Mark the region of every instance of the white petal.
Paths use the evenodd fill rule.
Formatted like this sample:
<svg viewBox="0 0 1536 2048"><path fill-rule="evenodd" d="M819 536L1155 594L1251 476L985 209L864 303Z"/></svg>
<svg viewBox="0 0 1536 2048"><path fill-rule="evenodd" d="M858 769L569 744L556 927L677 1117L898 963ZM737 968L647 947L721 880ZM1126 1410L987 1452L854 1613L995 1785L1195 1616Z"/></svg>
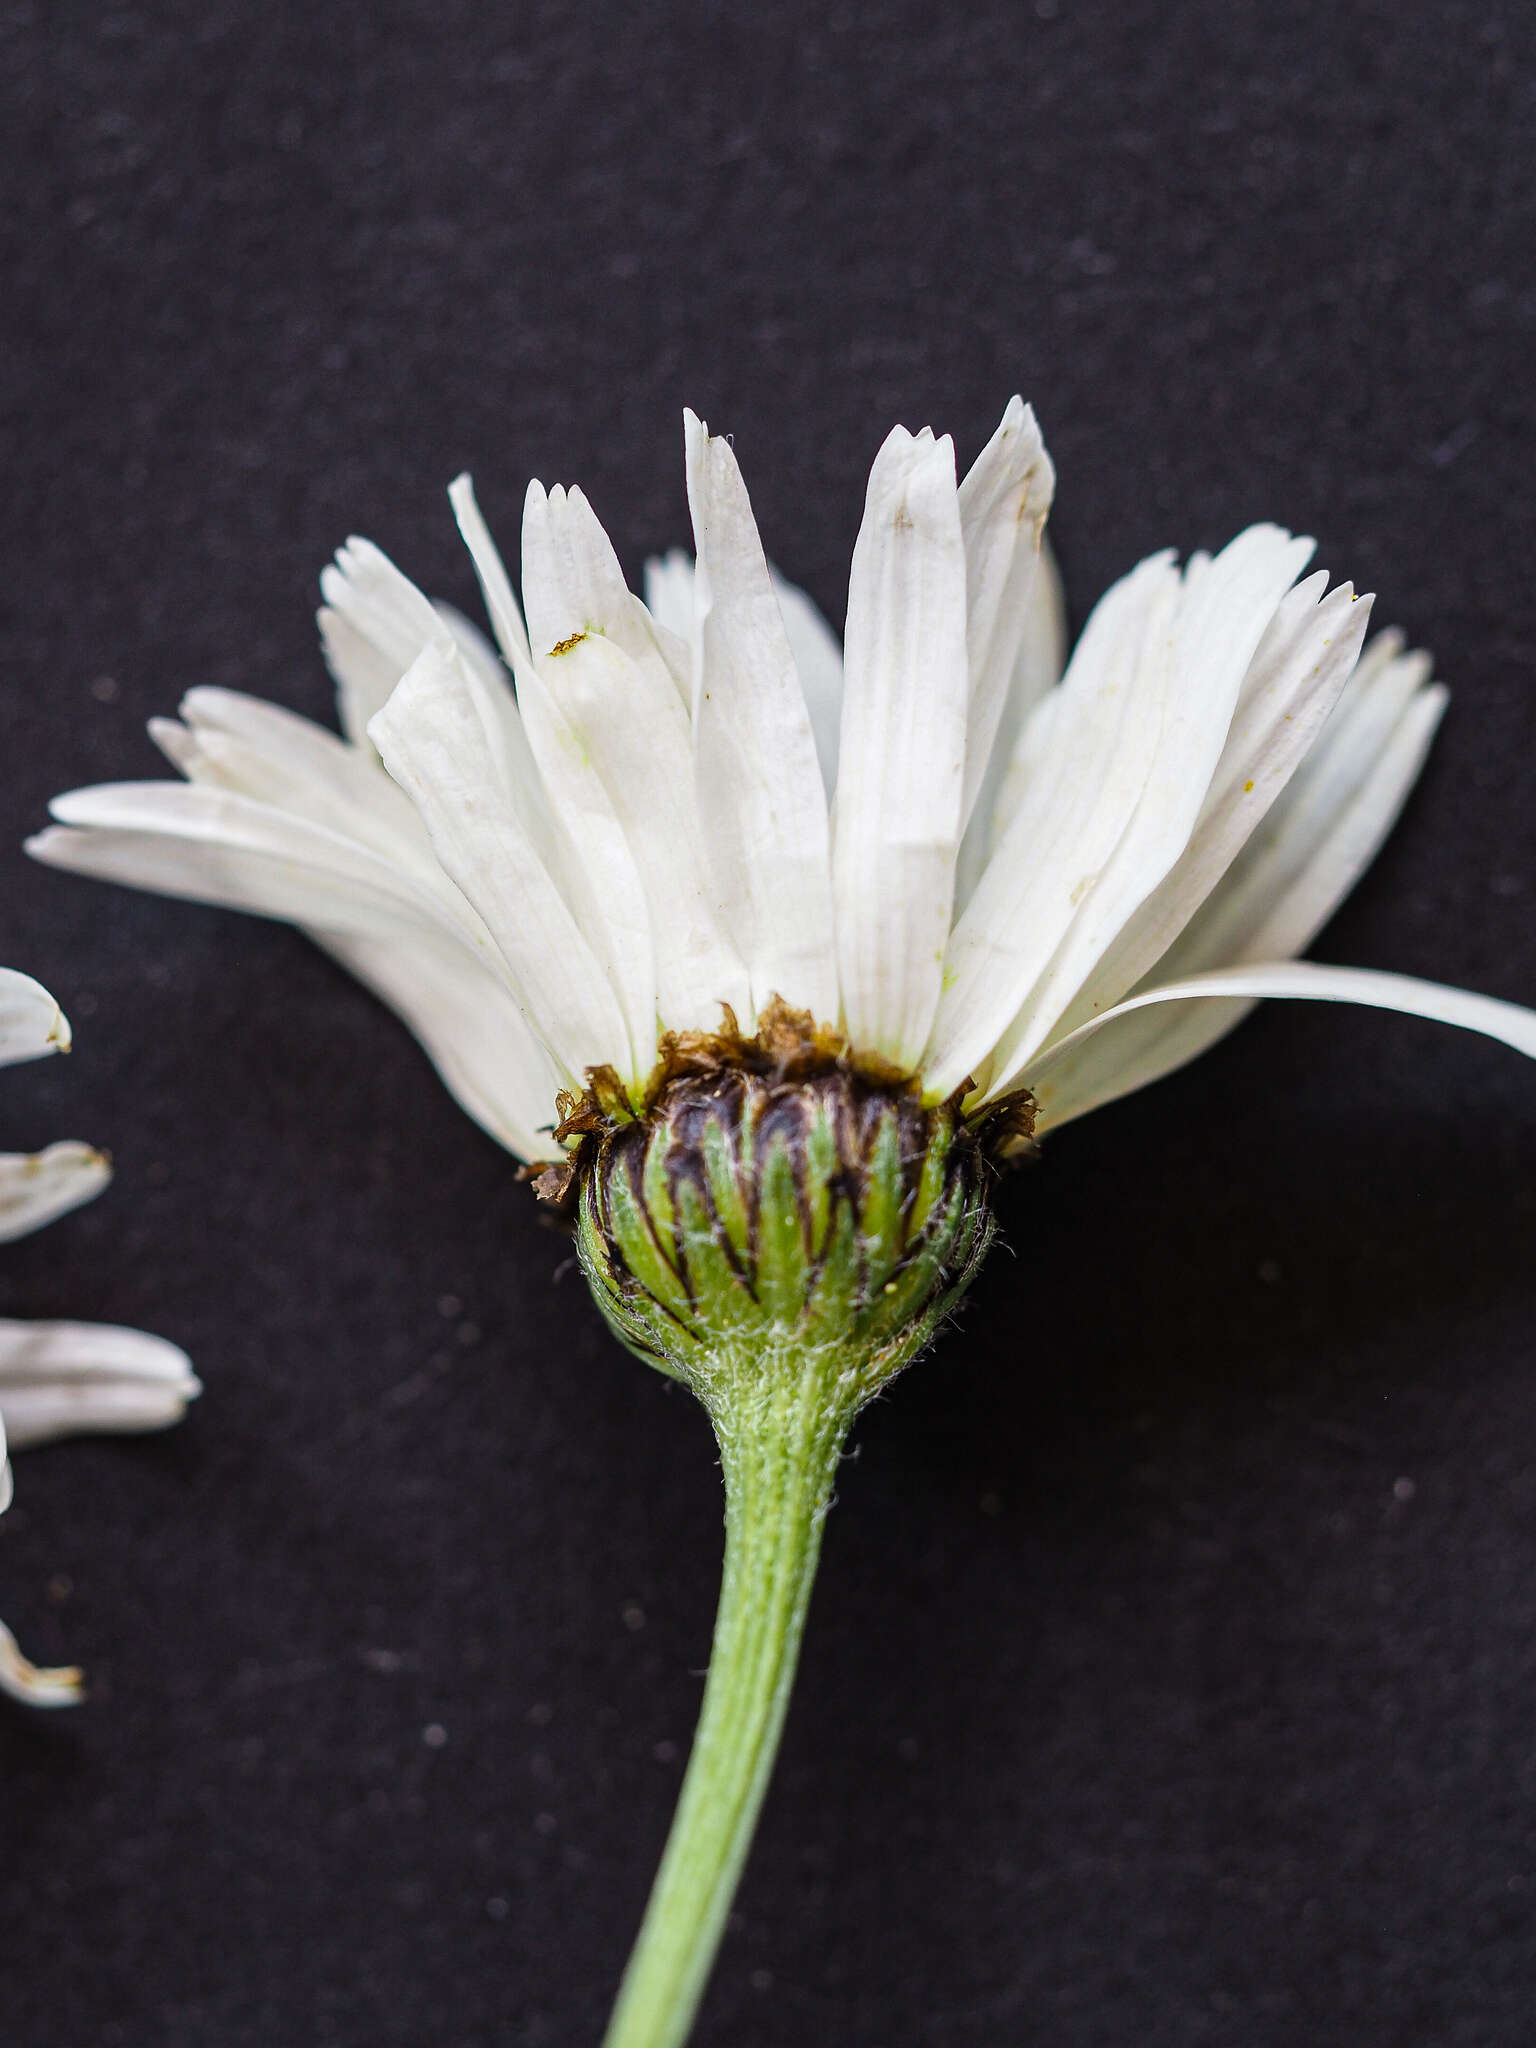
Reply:
<svg viewBox="0 0 1536 2048"><path fill-rule="evenodd" d="M665 680L687 710L692 668L687 648L672 635L661 633L642 602L630 592L608 537L580 488L544 490L537 482L530 484L525 501L523 536L523 594L529 634L536 662L577 633L599 633L611 641L653 680Z"/></svg>
<svg viewBox="0 0 1536 2048"><path fill-rule="evenodd" d="M683 549L673 548L664 556L647 558L643 573L645 603L655 623L686 644L691 644L693 632L694 590L694 565L692 557Z"/></svg>
<svg viewBox="0 0 1536 2048"><path fill-rule="evenodd" d="M718 1029L725 1003L743 1020L751 1015L751 990L742 962L716 915L693 777L692 741L687 719L666 678L649 665L637 664L601 633L591 632L561 643L562 651L539 658L540 677L611 804L644 891L654 957L656 1001L662 1023L669 1029Z"/></svg>
<svg viewBox="0 0 1536 2048"><path fill-rule="evenodd" d="M1251 661L1285 593L1313 549L1310 540L1295 540L1277 528L1250 528L1205 567L1187 569L1175 629L1173 683L1146 789L1125 835L1076 914L1066 940L1029 999L1029 1017L1019 1049L1021 1056L1045 1041L1078 992L1096 973L1105 953L1131 917L1187 849L1222 758L1236 703Z"/></svg>
<svg viewBox="0 0 1536 2048"><path fill-rule="evenodd" d="M814 602L804 591L780 575L770 564L770 574L811 722L825 790L830 800L837 781L844 680L843 644Z"/></svg>
<svg viewBox="0 0 1536 2048"><path fill-rule="evenodd" d="M377 791L387 805L397 794L372 757L371 747L361 749L316 722L278 704L245 693L214 686L199 686L185 693L178 710L187 727L199 737L216 734L240 740L254 752L275 761L288 762L312 780L332 782L360 797L363 791Z"/></svg>
<svg viewBox="0 0 1536 2048"><path fill-rule="evenodd" d="M76 1667L39 1667L31 1663L21 1652L11 1631L0 1622L0 1691L27 1705L42 1707L70 1706L80 1703L84 1696L81 1671Z"/></svg>
<svg viewBox="0 0 1536 2048"><path fill-rule="evenodd" d="M461 945L424 932L417 936L385 939L312 933L319 943L398 1014L419 1041L460 1106L496 1141L524 1160L550 1156L554 1099L564 1081L504 982Z"/></svg>
<svg viewBox="0 0 1536 2048"><path fill-rule="evenodd" d="M1033 708L1062 678L1068 653L1068 637L1065 598L1060 573L1047 533L1042 532L1036 573L1025 618L1025 630L1018 652L1004 723L993 751L1002 752L1009 718L1013 717L1015 733Z"/></svg>
<svg viewBox="0 0 1536 2048"><path fill-rule="evenodd" d="M536 1134L560 1084L510 992L503 963L478 916L443 872L416 807L384 770L371 745L360 749L276 706L228 691L205 689L192 691L182 706L188 727L157 720L156 735L189 774L222 787L265 794L299 819L294 833L281 840L282 861L226 847L217 857L218 880L200 841L169 838L133 848L137 859L154 858L158 885L175 893L292 919L403 1016L462 1105L498 1140L525 1157L550 1149ZM373 886L360 906L353 881L330 872L335 843L308 834L315 822L380 855L386 866L369 880L392 891L382 905ZM41 855L89 872L117 874L110 834L54 832L40 836ZM294 879L287 855L298 855L310 864L301 887ZM402 907L394 892L419 886L432 905L413 897Z"/></svg>
<svg viewBox="0 0 1536 2048"><path fill-rule="evenodd" d="M842 643L810 596L779 573L770 561L768 570L811 724L824 788L830 801L836 783L844 680ZM650 557L645 566L646 602L659 628L668 629L682 644L691 645L696 635L693 557L676 548L663 557Z"/></svg>
<svg viewBox="0 0 1536 2048"><path fill-rule="evenodd" d="M325 603L318 615L325 655L337 686L339 711L344 731L354 742L363 743L369 722L423 646L444 637L444 628L429 601L375 545L354 535L338 553L334 564L322 572L321 587Z"/></svg>
<svg viewBox="0 0 1536 2048"><path fill-rule="evenodd" d="M1061 680L1067 656L1067 631L1064 595L1059 572L1047 535L1041 532L1035 573L1024 611L1022 635L999 721L962 843L957 869L956 914L965 908L1011 814L1011 803L1005 800L1009 767L1017 756L1024 726L1042 700Z"/></svg>
<svg viewBox="0 0 1536 2048"><path fill-rule="evenodd" d="M1158 962L1222 877L1251 833L1258 827L1319 735L1355 665L1369 614L1369 599L1357 600L1347 583L1325 597L1326 576L1320 572L1289 592L1276 611L1244 678L1237 711L1206 799L1183 853L1119 932L1061 1020L1066 1029L1116 1002Z"/></svg>
<svg viewBox="0 0 1536 2048"><path fill-rule="evenodd" d="M453 643L482 686L482 705L503 772L511 782L517 807L547 865L559 872L563 853L560 835L549 816L545 796L508 680L479 631L451 606L430 603L373 544L353 538L321 580L330 606L319 615L324 643L341 691L343 723L365 757L372 754L365 727L425 645ZM508 660L526 659L526 642L501 562L480 517L467 476L459 478L449 494L474 560L498 634L510 649ZM358 642L366 642L366 659L358 654Z"/></svg>
<svg viewBox="0 0 1536 2048"><path fill-rule="evenodd" d="M961 827L968 679L966 650L965 569L952 443L897 428L873 463L850 579L833 863L844 1024L855 1047L915 1068L937 1006Z"/></svg>
<svg viewBox="0 0 1536 2048"><path fill-rule="evenodd" d="M494 733L488 730L473 677L456 652L430 646L419 656L369 730L388 768L419 806L444 870L482 916L526 1012L563 1076L577 1082L590 1064L627 1065L628 1033L608 982L511 801L497 764Z"/></svg>
<svg viewBox="0 0 1536 2048"><path fill-rule="evenodd" d="M13 970L0 968L0 1066L21 1063L70 1048L71 1038L68 1022L54 997L32 978Z"/></svg>
<svg viewBox="0 0 1536 2048"><path fill-rule="evenodd" d="M633 928L629 939L593 938L606 971L629 1016L632 1036L640 1025L648 1038L653 1023L654 993L649 944L637 877L616 844L620 836L610 816L590 821L591 803L580 800L591 778L577 770L574 790L567 775L546 782L542 770L559 747L547 693L537 678L526 627L503 562L479 510L469 476L461 475L449 489L460 532L470 550L499 645L516 681L522 738L510 765L518 806L524 816L548 815L547 841L541 841L545 858L589 936L604 931L605 924ZM606 828L610 847L602 871L605 885L611 889L616 873L621 897L630 907L604 919L591 889L584 844L593 832L601 843Z"/></svg>
<svg viewBox="0 0 1536 2048"><path fill-rule="evenodd" d="M428 931L399 928L384 939L305 928L311 937L394 1009L422 1043L456 1100L498 1141L525 1158L549 1149L534 1133L547 1122L559 1079L505 983L470 944ZM190 693L181 706L188 728L157 720L155 733L186 773L274 801L372 844L388 858L442 887L446 882L416 807L382 767L371 744L357 748L281 707L223 690L201 689ZM505 692L504 671L466 621L458 620L455 638L488 695ZM454 890L463 917L480 923Z"/></svg>
<svg viewBox="0 0 1536 2048"><path fill-rule="evenodd" d="M537 848L594 944L610 981L625 1008L633 1037L641 1019L648 1037L655 1007L649 940L642 915L626 920L639 928L629 941L616 940L607 926L626 923L625 916L605 920L593 894L583 847L584 807L560 778L546 785L539 756L550 752L550 710L534 669L526 627L503 562L478 507L467 473L450 486L450 498L463 539L471 554L498 644L516 682L517 710L498 705L506 768L520 815L532 825ZM625 876L634 907L641 902L637 876ZM531 726L537 721L544 738L543 750L536 746ZM607 872L627 865L621 856L609 861Z"/></svg>
<svg viewBox="0 0 1536 2048"><path fill-rule="evenodd" d="M1187 565L1171 620L1156 629L1159 644L1148 646L1148 673L1160 695L1158 726L1135 805L1117 842L1102 863L1079 864L1070 919L1048 965L1024 996L1017 1015L999 1036L993 1059L993 1074L1020 1066L1048 1038L1130 918L1185 851L1218 768L1246 672L1282 598L1312 549L1274 527L1253 527L1211 560L1198 556ZM957 1085L967 1071L948 1055L929 1079L931 1089ZM988 885L986 875L966 916L974 914ZM1052 760L1046 772L1061 772L1061 763Z"/></svg>
<svg viewBox="0 0 1536 2048"><path fill-rule="evenodd" d="M698 553L696 599L702 676L693 719L696 798L720 916L735 939L750 974L754 1014L775 994L823 1019L836 1019L838 999L827 802L808 712L742 478L729 444L686 411L687 479Z"/></svg>
<svg viewBox="0 0 1536 2048"><path fill-rule="evenodd" d="M180 1420L188 1403L202 1391L184 1351L160 1338L126 1327L75 1322L36 1322L0 1320L0 1410L13 1449L76 1434L133 1433L166 1428Z"/></svg>
<svg viewBox="0 0 1536 2048"><path fill-rule="evenodd" d="M441 625L445 627L467 662L476 672L484 687L491 691L511 689L511 682L507 666L492 643L478 625L455 606L441 599L433 599L432 608Z"/></svg>
<svg viewBox="0 0 1536 2048"><path fill-rule="evenodd" d="M1263 824L1156 970L1156 981L1176 981L1212 969L1280 958L1308 947L1375 855L1417 778L1448 696L1443 688L1420 689L1425 663L1405 656L1374 676L1357 673L1328 727ZM1049 1112L1040 1123L1061 1124L1168 1074L1201 1054L1239 1023L1253 1003L1237 999L1171 1005L1124 1016L1114 1028L1079 1045L1051 1074ZM1387 710L1394 721L1383 731L1376 713Z"/></svg>
<svg viewBox="0 0 1536 2048"><path fill-rule="evenodd" d="M1425 688L1427 657L1405 656L1345 700L1281 798L1167 960L1178 975L1248 959L1272 960L1305 948L1373 859L1416 780L1449 697L1443 686ZM1156 979L1172 979L1159 962Z"/></svg>
<svg viewBox="0 0 1536 2048"><path fill-rule="evenodd" d="M191 782L226 790L295 815L358 842L431 885L437 867L415 808L381 768L372 746L356 747L308 720L269 703L220 689L200 688L187 693L180 708L182 720L151 719L149 733L175 767Z"/></svg>
<svg viewBox="0 0 1536 2048"><path fill-rule="evenodd" d="M462 473L449 488L450 501L463 539L471 555L487 609L501 650L519 684L531 661L527 632L506 569L475 499L471 477Z"/></svg>
<svg viewBox="0 0 1536 2048"><path fill-rule="evenodd" d="M38 1154L0 1154L0 1243L8 1242L38 1229L96 1197L111 1179L110 1161L103 1154L80 1142L65 1141L53 1144Z"/></svg>
<svg viewBox="0 0 1536 2048"><path fill-rule="evenodd" d="M407 925L472 925L456 908L453 893L375 854L356 841L286 811L222 790L165 783L99 785L60 796L50 806L61 827L51 827L26 842L26 850L44 863L173 895L330 930L386 932Z"/></svg>
<svg viewBox="0 0 1536 2048"><path fill-rule="evenodd" d="M1038 1129L1062 1120L1054 1113L1053 1076L1065 1068L1077 1046L1119 1019L1150 1006L1201 998L1291 998L1354 1003L1420 1017L1478 1031L1536 1059L1536 1011L1478 994L1374 970L1341 968L1308 961L1294 961L1223 968L1144 991L1088 1022L1047 1050L1005 1085L1029 1087L1042 1107Z"/></svg>
<svg viewBox="0 0 1536 2048"><path fill-rule="evenodd" d="M520 685L520 705L539 772L568 849L562 868L562 890L605 971L626 1019L637 1078L649 1070L657 1039L657 996L649 911L640 875L613 801L583 737L575 729L564 708L536 670L531 669ZM668 715L686 718L679 705Z"/></svg>
<svg viewBox="0 0 1536 2048"><path fill-rule="evenodd" d="M48 1669L35 1666L22 1654L12 1632L0 1622L0 1692L27 1704L47 1707L76 1704L83 1697L80 1671L74 1667ZM9 1508L13 1495L12 1473L8 1460L3 1415L0 1415L0 1515Z"/></svg>
<svg viewBox="0 0 1536 2048"><path fill-rule="evenodd" d="M959 487L958 495L966 559L969 703L963 813L968 822L984 780L1025 635L1042 534L1054 491L1054 473L1032 410L1016 395L1009 403L998 429Z"/></svg>
<svg viewBox="0 0 1536 2048"><path fill-rule="evenodd" d="M522 691L529 732L555 812L571 821L575 854L585 872L584 928L595 934L632 1031L637 1078L651 1065L658 1028L716 1028L726 1001L742 1016L750 1014L750 986L739 957L715 921L693 781L689 657L681 641L659 628L627 588L609 542L582 494L533 485L524 504L524 594L537 678Z"/></svg>
<svg viewBox="0 0 1536 2048"><path fill-rule="evenodd" d="M1018 801L1006 829L951 937L945 965L944 990L924 1070L928 1087L941 1097L981 1069L1070 927L1075 912L1124 836L1148 782L1171 675L1171 628L1179 593L1178 572L1169 553L1149 559L1105 594L1091 615L1060 688L1043 700L1020 738Z"/></svg>

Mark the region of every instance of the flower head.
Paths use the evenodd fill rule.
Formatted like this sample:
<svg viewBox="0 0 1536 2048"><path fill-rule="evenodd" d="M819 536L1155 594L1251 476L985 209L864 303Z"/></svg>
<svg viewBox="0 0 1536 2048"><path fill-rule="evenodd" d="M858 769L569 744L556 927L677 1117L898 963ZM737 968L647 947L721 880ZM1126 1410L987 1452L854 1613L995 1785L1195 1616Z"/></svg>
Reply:
<svg viewBox="0 0 1536 2048"><path fill-rule="evenodd" d="M930 1106L957 1096L969 1117L1027 1090L1040 1133L1187 1062L1265 995L1362 1001L1457 1021L1536 1051L1529 1013L1454 991L1296 961L1380 846L1422 764L1447 694L1395 633L1364 643L1369 600L1307 568L1313 545L1270 525L1249 528L1215 556L1150 557L1101 598L1066 666L1059 585L1042 537L1055 479L1032 413L1017 398L962 481L949 438L894 429L875 459L851 570L845 647L766 559L731 445L686 415L686 464L697 555L651 563L642 603L581 491L530 485L523 515L521 605L464 477L450 491L501 654L458 614L433 605L369 542L351 540L323 578L322 641L338 687L344 739L249 696L197 688L153 734L192 785L124 784L73 792L30 849L53 864L295 920L401 1011L469 1112L522 1157L545 1153L554 1097L608 1068L640 1105L669 1039L760 1018L776 1000L834 1030L853 1056L906 1079Z"/></svg>
<svg viewBox="0 0 1536 2048"><path fill-rule="evenodd" d="M200 1390L184 1352L163 1340L132 1329L72 1322L31 1322L0 1319L0 1514L10 1505L13 1487L7 1450L72 1434L160 1429L177 1421ZM35 1155L0 1155L0 1242L41 1227L100 1193L111 1177L105 1155L77 1142L61 1142ZM52 996L30 977L0 968L0 1066L23 1062L71 1047L69 1024ZM0 1690L35 1705L71 1705L81 1696L81 1676L73 1667L42 1669L24 1658L11 1632L0 1623Z"/></svg>

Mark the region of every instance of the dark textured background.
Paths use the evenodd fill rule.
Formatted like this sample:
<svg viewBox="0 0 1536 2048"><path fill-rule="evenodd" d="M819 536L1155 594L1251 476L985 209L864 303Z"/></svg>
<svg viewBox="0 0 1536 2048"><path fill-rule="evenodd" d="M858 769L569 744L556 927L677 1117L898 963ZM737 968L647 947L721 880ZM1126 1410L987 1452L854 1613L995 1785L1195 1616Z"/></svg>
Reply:
<svg viewBox="0 0 1536 2048"><path fill-rule="evenodd" d="M678 412L686 400L735 436L770 549L839 620L867 462L892 419L952 429L968 461L1016 386L1037 404L1062 476L1056 532L1074 612L1144 551L1219 542L1256 515L1293 524L1439 655L1456 700L1403 829L1319 950L1536 1001L1534 441L1536 26L1521 5L1111 4L582 7L7 4L0 8L3 839L14 846L62 786L157 771L141 725L195 681L239 685L327 717L311 618L316 569L349 530L373 535L432 590L471 600L441 486L468 463L508 544L526 477L582 481L628 562L686 535ZM863 1422L834 1519L780 1772L699 2033L700 2047L1528 2042L1536 1987L1536 1194L1536 1071L1503 1049L1418 1023L1298 1006L1266 1012L1194 1070L1063 1135L1001 1198L1007 1237L956 1334ZM4 1252L0 1310L139 1321L188 1345L209 1391L179 1433L24 1455L0 1542L0 1610L38 1654L85 1661L96 1697L69 1718L0 1712L0 2026L9 2048L594 2044L647 1888L698 1700L718 1563L718 1479L702 1417L612 1345L501 1154L455 1109L402 1029L295 934L36 871L13 849L3 860L3 960L44 978L74 1017L76 1056L4 1077L6 1143L80 1134L114 1149L119 1178L99 1204Z"/></svg>

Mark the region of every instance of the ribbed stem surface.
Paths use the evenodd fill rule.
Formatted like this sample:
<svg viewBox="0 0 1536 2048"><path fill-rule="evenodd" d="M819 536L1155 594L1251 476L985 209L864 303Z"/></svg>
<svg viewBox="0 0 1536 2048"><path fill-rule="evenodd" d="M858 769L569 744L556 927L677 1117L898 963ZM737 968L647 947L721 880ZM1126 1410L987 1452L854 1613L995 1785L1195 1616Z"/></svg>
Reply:
<svg viewBox="0 0 1536 2048"><path fill-rule="evenodd" d="M721 1939L771 1773L787 1708L838 1459L856 1404L849 1396L848 1353L825 1351L797 1357L727 1356L712 1361L707 1400L721 1449L726 1499L726 1541L720 1597L701 1715L671 1832L605 2040L605 2048L680 2048L688 2034Z"/></svg>

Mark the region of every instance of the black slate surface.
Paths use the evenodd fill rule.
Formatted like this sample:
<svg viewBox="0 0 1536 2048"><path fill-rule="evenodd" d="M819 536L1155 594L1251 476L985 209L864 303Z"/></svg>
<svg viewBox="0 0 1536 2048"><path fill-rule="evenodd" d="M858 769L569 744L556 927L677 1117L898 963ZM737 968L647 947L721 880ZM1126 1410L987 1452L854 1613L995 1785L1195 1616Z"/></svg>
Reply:
<svg viewBox="0 0 1536 2048"><path fill-rule="evenodd" d="M1218 543L1255 516L1291 523L1440 657L1454 705L1399 835L1317 950L1535 1002L1534 19L1516 4L803 6L11 5L1 9L0 693L5 726L2 960L44 978L74 1017L75 1056L4 1076L7 1145L82 1134L114 1150L119 1177L99 1204L4 1252L0 1311L137 1321L188 1345L208 1394L178 1433L27 1454L0 1538L0 1610L36 1653L86 1662L96 1696L73 1717L0 1713L0 2027L9 2048L304 2043L516 2048L596 2042L664 1832L699 1694L718 1564L718 1479L701 1415L613 1347L503 1156L455 1109L400 1026L292 932L36 871L14 848L61 787L158 771L142 722L208 680L329 715L310 616L317 568L349 530L369 533L437 593L473 597L440 488L466 464L509 545L526 477L583 482L629 564L686 536L679 410L733 431L771 551L839 619L867 462L893 419L951 429L969 460L1015 387L1037 404L1062 476L1055 531L1074 610L1153 547ZM697 2041L743 2047L1528 2042L1536 1983L1536 1475L1535 1070L1501 1048L1408 1021L1296 1006L1266 1012L1195 1069L1066 1133L1001 1198L1007 1235L957 1333L863 1422L835 1515L780 1771Z"/></svg>

